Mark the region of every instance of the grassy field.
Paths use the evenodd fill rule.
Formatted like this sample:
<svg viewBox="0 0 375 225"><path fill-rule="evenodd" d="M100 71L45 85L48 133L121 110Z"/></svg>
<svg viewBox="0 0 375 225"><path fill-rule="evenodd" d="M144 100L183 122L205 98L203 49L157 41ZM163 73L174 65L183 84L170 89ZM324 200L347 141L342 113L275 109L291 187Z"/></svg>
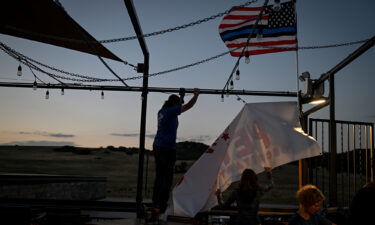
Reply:
<svg viewBox="0 0 375 225"><path fill-rule="evenodd" d="M71 175L92 176L107 177L108 181L107 186L107 197L126 198L135 198L136 193L138 166L138 155L112 150L106 148L90 149L83 149L86 151L77 153L56 151L56 147L13 146L0 146L0 173L16 173L39 174ZM296 166L291 165L287 165L274 169L273 174L276 187L264 196L263 202L273 204L295 204L294 194L297 189L298 177L298 171ZM147 191L144 190L144 198L147 199L151 197L154 177L154 162L152 154L148 157L146 154L145 159L145 174L147 171L147 180L144 181L144 187L147 186ZM180 173L174 176L175 183L184 174ZM265 183L265 178L264 174L260 174L260 181ZM190 167L194 161L183 160ZM230 190L224 192L224 197L228 194ZM236 184L231 185L232 189ZM177 161L178 165L182 161Z"/></svg>

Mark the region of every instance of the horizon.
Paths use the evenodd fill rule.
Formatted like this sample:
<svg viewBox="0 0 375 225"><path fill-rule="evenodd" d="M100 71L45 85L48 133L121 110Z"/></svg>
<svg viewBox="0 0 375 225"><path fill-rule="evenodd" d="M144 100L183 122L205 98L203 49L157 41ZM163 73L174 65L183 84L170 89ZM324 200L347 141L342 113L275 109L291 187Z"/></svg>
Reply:
<svg viewBox="0 0 375 225"><path fill-rule="evenodd" d="M121 146L128 147L132 146L139 147L141 99L140 93L105 91L105 99L101 99L101 91L69 90L62 96L59 90L49 90L50 98L45 100L46 89L18 88L0 87L0 116L0 145L11 144L55 144L60 147L69 144L80 147ZM288 91L295 92L303 88L303 84L296 77L308 70L314 80L332 68L361 45L357 44L333 48L301 49L296 52L285 52L251 56L250 65L240 61L241 79L235 82L235 90L274 91ZM350 4L350 18L347 9L349 3L338 0L330 1L319 0L317 1L297 1L297 37L299 47L318 46L351 42L367 39L374 35L375 19L375 1L361 0ZM212 20L180 30L145 38L150 54L150 74L189 64L229 51L220 37L218 27L223 17ZM373 47L336 74L335 78L336 120L375 122L375 106L372 99L375 93L373 86L375 82L373 58L375 58L375 51ZM201 94L194 108L179 117L178 141L196 141L211 145L244 106L235 96L226 97L224 102L220 102L220 95L205 95ZM133 2L144 34L186 24L227 10L246 1L201 1L197 0L177 2L165 0L154 2L141 0ZM80 1L60 0L61 4L70 16L97 40L134 36L134 31L123 1L84 0ZM56 68L74 73L109 79L115 78L98 60L96 56L46 44L6 35L0 33L0 40L26 56ZM228 55L192 67L149 78L149 87L198 88L222 89L237 59ZM156 114L170 93L148 93L145 148L152 149L152 143L156 130ZM16 74L19 62L0 51L0 79L5 81L33 83L35 77L26 66L22 66L23 74L20 78ZM122 59L134 64L143 62L143 56L137 41L125 41L103 45ZM112 60L104 59L121 77L131 77L138 74L130 67ZM241 96L248 103L261 102L298 101L294 98L257 96ZM329 118L328 106L311 115L315 118ZM35 74L47 83L55 83L51 78L38 72ZM142 86L142 80L130 80L126 82L131 86ZM119 82L102 83L97 85L123 85ZM250 7L258 7L264 3L259 0ZM185 102L192 96L187 94ZM325 86L327 95L328 81Z"/></svg>

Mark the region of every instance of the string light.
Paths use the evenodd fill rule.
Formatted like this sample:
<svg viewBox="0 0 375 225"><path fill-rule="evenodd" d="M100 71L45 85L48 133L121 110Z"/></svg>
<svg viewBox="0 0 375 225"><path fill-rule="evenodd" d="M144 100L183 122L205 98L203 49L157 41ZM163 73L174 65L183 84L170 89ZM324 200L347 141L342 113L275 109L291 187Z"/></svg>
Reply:
<svg viewBox="0 0 375 225"><path fill-rule="evenodd" d="M49 90L46 91L45 99L49 99Z"/></svg>
<svg viewBox="0 0 375 225"><path fill-rule="evenodd" d="M227 87L226 92L226 97L229 97L229 91Z"/></svg>
<svg viewBox="0 0 375 225"><path fill-rule="evenodd" d="M245 56L245 63L248 64L250 63L250 56L248 52L247 52Z"/></svg>
<svg viewBox="0 0 375 225"><path fill-rule="evenodd" d="M101 94L101 99L104 99L104 91L102 91Z"/></svg>
<svg viewBox="0 0 375 225"><path fill-rule="evenodd" d="M222 92L221 97L221 102L224 102L224 94Z"/></svg>
<svg viewBox="0 0 375 225"><path fill-rule="evenodd" d="M240 72L238 68L236 72L236 78L235 76L236 80L240 80Z"/></svg>
<svg viewBox="0 0 375 225"><path fill-rule="evenodd" d="M230 82L230 87L228 87L232 90L234 87L234 83L232 79Z"/></svg>
<svg viewBox="0 0 375 225"><path fill-rule="evenodd" d="M37 90L37 84L36 79L33 84L33 90Z"/></svg>
<svg viewBox="0 0 375 225"><path fill-rule="evenodd" d="M277 12L280 11L281 7L280 0L274 0L274 3L273 10Z"/></svg>
<svg viewBox="0 0 375 225"><path fill-rule="evenodd" d="M5 52L12 57L16 59L17 56L13 55L21 55L27 59L35 63L53 70L72 76L80 77L83 79L78 79L62 76L55 74L49 74L55 76L53 77L58 77L62 79L75 81L80 82L116 82L120 80L116 79L105 79L87 76L76 74L58 69L48 65L44 64L26 56L18 52L1 42L0 43L0 50ZM185 65L159 72L149 74L148 77L154 77L165 74L188 68L194 66L205 63L218 58L226 55L230 53L230 50L211 57L204 59L200 61ZM336 43L327 45L305 46L300 46L296 49L301 50L312 50L328 48L344 47L358 44L363 43L370 39L363 39L365 40L353 41L354 42ZM134 80L143 78L143 76L132 76L134 77L123 78L123 80ZM245 63L250 63L250 59L245 58ZM39 72L46 73L37 67L36 70L41 71ZM257 46L264 48L270 48L263 46Z"/></svg>
<svg viewBox="0 0 375 225"><path fill-rule="evenodd" d="M62 88L61 91L61 95L62 95L66 94L64 92L64 88Z"/></svg>
<svg viewBox="0 0 375 225"><path fill-rule="evenodd" d="M18 67L17 74L18 76L22 76L22 70L21 63Z"/></svg>

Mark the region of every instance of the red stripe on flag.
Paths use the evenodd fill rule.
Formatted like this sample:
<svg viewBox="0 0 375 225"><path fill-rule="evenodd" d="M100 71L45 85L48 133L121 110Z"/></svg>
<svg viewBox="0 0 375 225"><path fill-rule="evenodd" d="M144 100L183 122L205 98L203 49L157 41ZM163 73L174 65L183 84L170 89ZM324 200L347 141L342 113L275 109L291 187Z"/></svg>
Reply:
<svg viewBox="0 0 375 225"><path fill-rule="evenodd" d="M259 16L257 15L228 15L224 17L222 23L225 23L225 20L244 20L256 18L255 19Z"/></svg>
<svg viewBox="0 0 375 225"><path fill-rule="evenodd" d="M267 46L283 45L296 44L297 42L296 38L295 40L284 40L276 41L258 42L251 42L247 45L250 46ZM244 42L240 42L242 43L232 43L225 45L229 48L236 48L245 46L247 44ZM281 47L283 46L279 46Z"/></svg>
<svg viewBox="0 0 375 225"><path fill-rule="evenodd" d="M241 23L231 24L227 24L223 23L219 25L219 29L220 27L221 29L224 28L237 26L251 21L256 21L257 17L256 15L255 17L253 17L244 21L240 22ZM268 20L269 18L269 16L267 15L263 15L261 19L262 20Z"/></svg>
<svg viewBox="0 0 375 225"><path fill-rule="evenodd" d="M230 12L230 13L236 11L261 11L263 7L233 7L231 11Z"/></svg>
<svg viewBox="0 0 375 225"><path fill-rule="evenodd" d="M248 51L244 51L244 54L243 52L242 56L246 56L246 53L249 53L250 57L252 55L264 54L269 53L274 53L286 51L294 51L298 49L296 48L276 48L274 49L264 49ZM231 55L235 57L239 57L241 54L241 52L231 52Z"/></svg>

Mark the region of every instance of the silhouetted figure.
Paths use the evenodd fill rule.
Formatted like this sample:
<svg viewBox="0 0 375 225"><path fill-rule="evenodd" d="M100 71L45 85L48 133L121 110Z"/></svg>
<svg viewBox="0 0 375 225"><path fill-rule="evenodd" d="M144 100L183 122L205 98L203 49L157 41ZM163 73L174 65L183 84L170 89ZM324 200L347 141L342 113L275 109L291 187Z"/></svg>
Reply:
<svg viewBox="0 0 375 225"><path fill-rule="evenodd" d="M189 102L183 105L184 90L180 91L180 97L176 95L170 95L168 99L161 108L158 113L158 129L153 144L153 149L156 167L156 176L153 191L153 206L156 214L164 213L167 207L167 203L169 198L169 194L173 180L173 176L176 159L176 140L178 124L178 116L182 113L193 107L196 102L199 95L199 89L194 89L194 95Z"/></svg>
<svg viewBox="0 0 375 225"><path fill-rule="evenodd" d="M352 200L350 207L350 224L355 225L371 225L375 224L375 182L373 181L374 182L370 182L358 191Z"/></svg>
<svg viewBox="0 0 375 225"><path fill-rule="evenodd" d="M237 220L234 224L245 225L260 225L260 220L258 214L260 200L264 193L270 190L273 186L273 181L271 172L271 168L265 168L270 184L263 186L259 186L258 178L255 172L251 169L245 169L241 175L241 179L238 186L231 194L224 204L222 202L221 195L221 191L217 189L216 196L217 194L219 204L223 207L228 207L235 202L237 206L238 212L238 216Z"/></svg>

